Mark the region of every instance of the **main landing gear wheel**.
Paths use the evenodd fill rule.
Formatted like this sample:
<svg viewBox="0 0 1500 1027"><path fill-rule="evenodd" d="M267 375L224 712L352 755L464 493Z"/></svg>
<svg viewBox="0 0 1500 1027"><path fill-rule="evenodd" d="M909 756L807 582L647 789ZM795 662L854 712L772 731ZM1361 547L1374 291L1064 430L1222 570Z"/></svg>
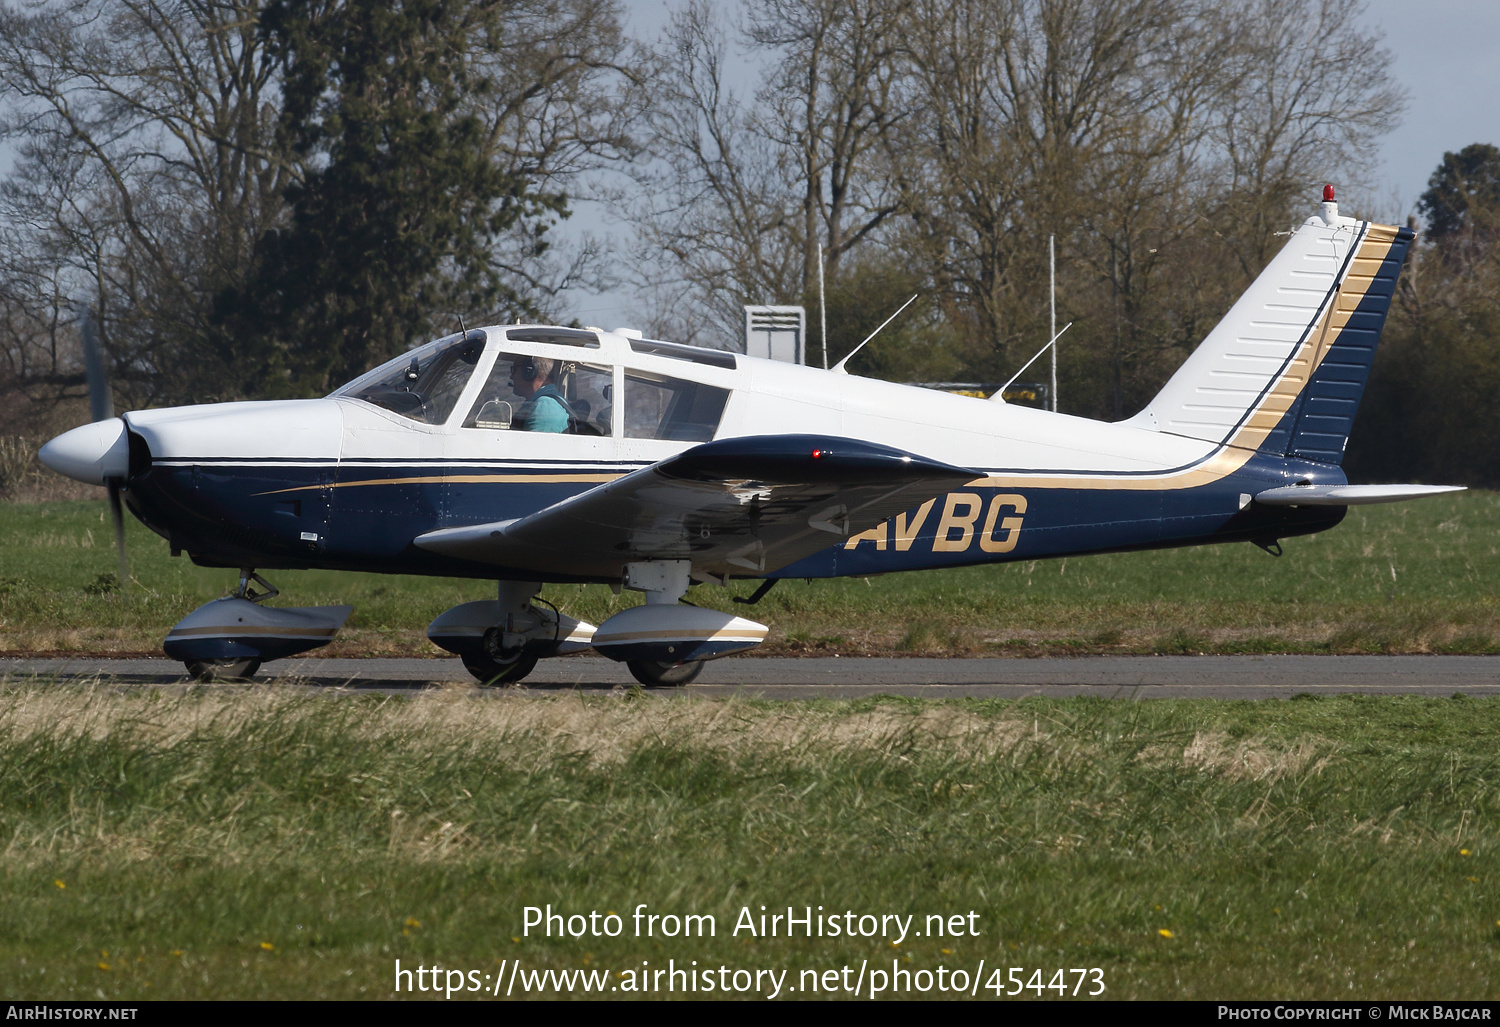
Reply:
<svg viewBox="0 0 1500 1027"><path fill-rule="evenodd" d="M483 685L498 686L517 682L528 676L534 669L538 661L538 656L522 653L508 660L497 659L484 655L474 655L462 657L465 666Z"/></svg>
<svg viewBox="0 0 1500 1027"><path fill-rule="evenodd" d="M251 658L234 660L197 660L185 661L185 666L189 675L200 682L207 683L245 680L251 678L259 669L262 661Z"/></svg>
<svg viewBox="0 0 1500 1027"><path fill-rule="evenodd" d="M704 661L693 661L677 664L660 661L642 660L629 660L627 666L634 677L640 684L649 687L680 687L688 684L699 676L704 666Z"/></svg>

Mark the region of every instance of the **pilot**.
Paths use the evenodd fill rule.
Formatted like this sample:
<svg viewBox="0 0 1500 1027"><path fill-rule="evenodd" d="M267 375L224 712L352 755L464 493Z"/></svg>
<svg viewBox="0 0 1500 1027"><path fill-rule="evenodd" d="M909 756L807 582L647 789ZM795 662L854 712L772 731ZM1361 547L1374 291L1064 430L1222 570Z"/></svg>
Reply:
<svg viewBox="0 0 1500 1027"><path fill-rule="evenodd" d="M517 356L512 363L510 385L516 395L525 401L517 411L512 428L516 430L555 433L562 433L568 430L571 410L558 385L560 363L552 359Z"/></svg>

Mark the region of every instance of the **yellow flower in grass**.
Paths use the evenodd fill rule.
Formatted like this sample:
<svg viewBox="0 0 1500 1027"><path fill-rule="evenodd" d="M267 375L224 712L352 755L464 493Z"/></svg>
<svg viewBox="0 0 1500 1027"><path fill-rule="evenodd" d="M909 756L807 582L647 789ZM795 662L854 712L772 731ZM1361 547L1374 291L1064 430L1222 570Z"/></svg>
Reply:
<svg viewBox="0 0 1500 1027"><path fill-rule="evenodd" d="M1174 938L1174 932L1164 928L1162 929L1158 929L1159 936L1168 939Z"/></svg>
<svg viewBox="0 0 1500 1027"><path fill-rule="evenodd" d="M262 941L260 944L260 948L266 951L274 951L274 945L267 941Z"/></svg>
<svg viewBox="0 0 1500 1027"><path fill-rule="evenodd" d="M65 889L66 885L64 881L60 879L56 879L53 883L57 888L61 889Z"/></svg>

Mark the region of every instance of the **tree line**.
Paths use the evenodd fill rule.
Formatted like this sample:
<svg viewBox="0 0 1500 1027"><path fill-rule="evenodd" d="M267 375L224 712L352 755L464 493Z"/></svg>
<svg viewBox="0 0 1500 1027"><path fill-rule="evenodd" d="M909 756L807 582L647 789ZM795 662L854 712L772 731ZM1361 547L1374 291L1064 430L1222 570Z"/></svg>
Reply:
<svg viewBox="0 0 1500 1027"><path fill-rule="evenodd" d="M129 405L319 394L460 317L498 319L542 315L550 298L598 273L596 253L553 251L548 232L567 211L572 181L634 151L625 127L639 88L613 2L602 0L27 0L0 5L0 134L15 150L14 168L0 187L0 292L6 375L30 394L66 395L79 389L74 320L79 304L93 305L121 396Z"/></svg>
<svg viewBox="0 0 1500 1027"><path fill-rule="evenodd" d="M734 345L744 303L817 303L819 269L827 285L829 362L840 358L913 292L922 298L850 365L859 372L904 380L1005 380L1048 336L1047 239L1056 238L1059 322L1075 322L1060 356L1061 409L1108 419L1133 414L1155 391L1313 207L1324 180L1359 186L1405 103L1378 38L1361 25L1359 5L1323 0L766 0L735 6L680 0L661 39L629 39L615 0L5 0L0 3L0 135L16 156L0 192L0 388L42 407L82 391L75 310L94 305L123 403L131 405L319 394L422 339L470 323L570 319L567 290L626 285L643 298L653 334L710 345ZM1492 329L1485 198L1474 192L1457 221L1423 199L1431 229L1408 274L1366 408L1386 469L1431 445L1378 425L1428 404L1446 409L1422 431L1464 430L1456 390L1483 391ZM584 198L619 221L629 249L604 250L594 234L557 232Z"/></svg>

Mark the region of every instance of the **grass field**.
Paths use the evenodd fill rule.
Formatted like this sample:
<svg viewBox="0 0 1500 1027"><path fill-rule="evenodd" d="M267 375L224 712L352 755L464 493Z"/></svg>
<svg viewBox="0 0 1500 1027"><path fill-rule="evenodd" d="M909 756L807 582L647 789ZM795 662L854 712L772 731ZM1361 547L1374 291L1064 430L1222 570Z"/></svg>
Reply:
<svg viewBox="0 0 1500 1027"><path fill-rule="evenodd" d="M271 690L213 689L174 694L10 682L0 693L0 992L12 998L391 997L396 962L496 974L519 958L524 973L548 969L622 971L669 964L783 971L801 998L802 971L846 967L1008 969L1100 968L1108 997L1500 998L1497 700L1345 697L1276 703L1056 701L877 701L793 704L648 698L475 698L466 691L341 699ZM878 914L974 914L978 937L765 938L731 933L743 906ZM547 938L523 934L523 907L550 905L567 913L625 913L621 937ZM629 914L642 902L652 913L714 915L714 937L634 938Z"/></svg>
<svg viewBox="0 0 1500 1027"><path fill-rule="evenodd" d="M934 654L1093 652L1500 652L1500 493L1473 492L1398 505L1354 508L1341 526L1321 535L1286 541L1286 555L1276 560L1247 544L1033 562L862 579L782 583L757 607L730 607L729 595L749 593L754 583L692 590L692 602L749 613L774 629L764 652L904 652ZM231 587L233 572L196 568L186 559L170 559L165 542L131 520L132 587L123 594L113 588L114 557L103 502L0 504L0 651L154 651L175 620ZM326 652L333 655L436 654L422 633L427 622L451 605L491 594L487 582L315 572L272 573L286 606L352 602L356 608L345 631ZM543 594L568 612L597 623L638 596L615 597L604 587L555 586Z"/></svg>

